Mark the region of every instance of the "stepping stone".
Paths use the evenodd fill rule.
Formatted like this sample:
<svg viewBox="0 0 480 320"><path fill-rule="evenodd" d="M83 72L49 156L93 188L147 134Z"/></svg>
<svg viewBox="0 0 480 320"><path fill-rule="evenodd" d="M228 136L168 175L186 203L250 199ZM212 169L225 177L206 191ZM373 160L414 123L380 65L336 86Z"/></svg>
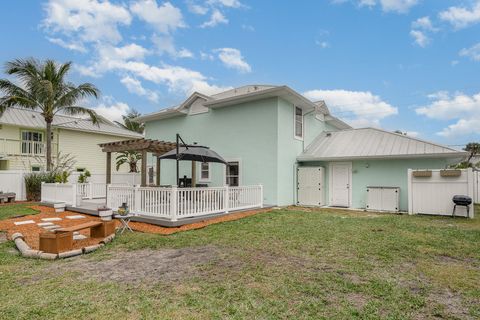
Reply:
<svg viewBox="0 0 480 320"><path fill-rule="evenodd" d="M88 238L84 235L80 234L76 235L74 235L73 238L73 240L82 240Z"/></svg>
<svg viewBox="0 0 480 320"><path fill-rule="evenodd" d="M51 221L60 221L63 219L61 218L56 217L54 218L43 218L40 220L44 221L48 221L46 222Z"/></svg>
<svg viewBox="0 0 480 320"><path fill-rule="evenodd" d="M36 223L32 220L28 220L24 221L14 222L15 225L22 225Z"/></svg>
<svg viewBox="0 0 480 320"><path fill-rule="evenodd" d="M43 227L43 228L47 230L53 230L58 229L61 227L57 225L51 225Z"/></svg>
<svg viewBox="0 0 480 320"><path fill-rule="evenodd" d="M43 227L53 225L53 223L51 222L43 222L41 223L37 223L38 226Z"/></svg>
<svg viewBox="0 0 480 320"><path fill-rule="evenodd" d="M73 216L66 216L65 218L74 220L75 219L82 219L86 217L82 215L75 215Z"/></svg>

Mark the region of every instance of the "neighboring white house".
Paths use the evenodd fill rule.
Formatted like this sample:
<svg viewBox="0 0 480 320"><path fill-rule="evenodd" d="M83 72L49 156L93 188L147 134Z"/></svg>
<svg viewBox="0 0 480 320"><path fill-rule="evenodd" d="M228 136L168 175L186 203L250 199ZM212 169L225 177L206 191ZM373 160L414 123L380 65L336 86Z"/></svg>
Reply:
<svg viewBox="0 0 480 320"><path fill-rule="evenodd" d="M74 171L88 170L93 174L105 174L106 166L105 154L101 150L98 144L102 143L143 137L139 134L122 128L109 121L96 125L87 119L61 115L56 115L53 122L52 143L52 156L55 160L59 152L63 155L68 154L76 160ZM42 171L45 167L46 140L45 133L45 122L40 112L18 108L8 108L0 118L0 170ZM128 172L128 164L120 168L120 172ZM111 162L115 162L114 155Z"/></svg>

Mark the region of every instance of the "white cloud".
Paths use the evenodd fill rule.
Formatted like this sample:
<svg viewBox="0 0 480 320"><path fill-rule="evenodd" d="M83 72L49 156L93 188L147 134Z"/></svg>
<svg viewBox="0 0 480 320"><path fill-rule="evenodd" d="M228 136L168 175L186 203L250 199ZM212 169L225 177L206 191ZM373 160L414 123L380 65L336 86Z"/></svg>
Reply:
<svg viewBox="0 0 480 320"><path fill-rule="evenodd" d="M205 22L200 26L201 28L214 27L220 24L228 24L228 19L224 16L222 12L221 13L218 9L214 9L212 13L209 20Z"/></svg>
<svg viewBox="0 0 480 320"><path fill-rule="evenodd" d="M209 9L207 6L201 5L192 1L187 1L187 6L189 11L195 14L200 15L204 15L208 13Z"/></svg>
<svg viewBox="0 0 480 320"><path fill-rule="evenodd" d="M134 43L133 43L120 47L116 47L108 45L98 46L98 50L100 57L104 60L143 60L146 55L151 52L147 49Z"/></svg>
<svg viewBox="0 0 480 320"><path fill-rule="evenodd" d="M121 79L121 83L126 87L129 92L137 94L137 95L146 97L149 100L153 102L158 102L158 95L155 91L149 90L144 88L139 80L136 79L129 76L126 76Z"/></svg>
<svg viewBox="0 0 480 320"><path fill-rule="evenodd" d="M193 58L194 56L192 52L186 48L182 48L179 50L175 47L174 40L170 35L163 36L153 35L151 39L153 43L157 50L157 53L161 55L165 53L169 54L173 58Z"/></svg>
<svg viewBox="0 0 480 320"><path fill-rule="evenodd" d="M411 37L414 38L415 43L420 47L425 48L431 41L429 34L439 31L439 29L433 26L429 16L424 16L412 22L411 27L412 25L412 29L410 32Z"/></svg>
<svg viewBox="0 0 480 320"><path fill-rule="evenodd" d="M158 6L155 0L139 0L130 6L131 11L143 20L150 24L159 32L166 34L174 31L178 28L182 28L186 26L184 22L182 13L177 7L173 6L170 2L166 2Z"/></svg>
<svg viewBox="0 0 480 320"><path fill-rule="evenodd" d="M194 55L190 50L183 48L177 52L177 56L180 58L194 58Z"/></svg>
<svg viewBox="0 0 480 320"><path fill-rule="evenodd" d="M127 114L130 108L129 107L126 103L121 102L117 102L110 105L105 103L101 103L95 107L91 108L100 115L111 121L117 121L123 123L123 121L122 116Z"/></svg>
<svg viewBox="0 0 480 320"><path fill-rule="evenodd" d="M480 93L471 96L458 92L452 95L445 91L441 91L430 95L428 97L433 100L429 105L423 106L416 109L417 114L421 114L433 119L446 120L456 119L464 117L468 117L473 115L480 116Z"/></svg>
<svg viewBox="0 0 480 320"><path fill-rule="evenodd" d="M477 0L472 6L471 8L453 6L448 8L448 9L439 13L439 17L443 20L450 23L452 25L457 29L461 29L480 22L480 1Z"/></svg>
<svg viewBox="0 0 480 320"><path fill-rule="evenodd" d="M470 58L475 61L480 61L480 43L478 43L473 46L469 48L463 48L459 53L460 56L465 56Z"/></svg>
<svg viewBox="0 0 480 320"><path fill-rule="evenodd" d="M209 3L211 5L216 5L233 8L239 8L243 6L243 5L240 1L236 0L208 0L207 3Z"/></svg>
<svg viewBox="0 0 480 320"><path fill-rule="evenodd" d="M118 43L122 38L118 28L121 25L129 25L131 22L131 16L128 10L121 5L112 4L108 1L86 0L50 0L43 6L46 13L46 17L43 21L42 25L48 30L52 32L59 32L70 37L83 41L88 42L104 41L112 43Z"/></svg>
<svg viewBox="0 0 480 320"><path fill-rule="evenodd" d="M411 30L409 34L413 37L416 44L423 48L427 46L430 42L430 38L422 31L418 30Z"/></svg>
<svg viewBox="0 0 480 320"><path fill-rule="evenodd" d="M218 58L222 61L225 66L229 68L238 70L239 72L246 73L251 72L251 66L247 63L239 50L234 48L220 48L213 51L218 53Z"/></svg>
<svg viewBox="0 0 480 320"><path fill-rule="evenodd" d="M408 12L410 8L418 4L420 0L380 0L381 5L383 10L387 12L391 12L391 11L399 13L404 13Z"/></svg>
<svg viewBox="0 0 480 320"><path fill-rule="evenodd" d="M479 134L480 122L480 117L476 118L466 119L461 119L445 128L441 131L436 134L446 137L461 136L472 134Z"/></svg>
<svg viewBox="0 0 480 320"><path fill-rule="evenodd" d="M412 7L418 4L421 0L354 0L358 5L360 7L372 7L380 5L384 12L388 12L405 13L409 11ZM350 1L348 0L333 0L332 3L336 4L340 4Z"/></svg>
<svg viewBox="0 0 480 320"><path fill-rule="evenodd" d="M330 46L330 44L326 41L322 41L316 40L315 42L317 46L318 46L323 49L329 48Z"/></svg>
<svg viewBox="0 0 480 320"><path fill-rule="evenodd" d="M412 23L412 28L435 32L439 30L438 29L434 27L430 19L430 17L426 16L419 18L413 22Z"/></svg>
<svg viewBox="0 0 480 320"><path fill-rule="evenodd" d="M212 54L201 51L200 52L200 58L203 60L208 60L213 61L215 58Z"/></svg>
<svg viewBox="0 0 480 320"><path fill-rule="evenodd" d="M304 93L305 96L313 101L324 100L331 111L333 115L337 115L341 118L346 119L348 123L355 127L372 126L379 126L381 120L389 116L398 114L398 110L397 108L382 100L379 96L375 95L368 91L329 90L312 90Z"/></svg>
<svg viewBox="0 0 480 320"><path fill-rule="evenodd" d="M69 42L67 42L59 38L53 38L47 37L47 40L52 43L56 44L66 49L72 50L73 51L77 51L82 53L86 53L88 51L85 46L81 43Z"/></svg>
<svg viewBox="0 0 480 320"><path fill-rule="evenodd" d="M244 30L252 32L256 30L255 29L252 25L242 24L241 28Z"/></svg>
<svg viewBox="0 0 480 320"><path fill-rule="evenodd" d="M458 92L452 95L445 91L441 91L430 95L428 97L433 100L430 104L416 109L416 114L424 115L432 119L441 120L453 120L457 122L449 125L437 134L441 136L448 137L459 136L471 134L480 134L480 92L471 96Z"/></svg>

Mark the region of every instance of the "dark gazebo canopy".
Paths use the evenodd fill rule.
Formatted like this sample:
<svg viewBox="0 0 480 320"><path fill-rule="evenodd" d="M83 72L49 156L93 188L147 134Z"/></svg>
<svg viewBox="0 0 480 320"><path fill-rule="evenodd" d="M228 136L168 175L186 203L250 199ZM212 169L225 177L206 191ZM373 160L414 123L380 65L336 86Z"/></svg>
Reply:
<svg viewBox="0 0 480 320"><path fill-rule="evenodd" d="M173 159L183 161L213 162L227 164L226 160L223 159L219 154L207 147L203 146L190 145L186 147L185 146L179 147L178 154L176 149L174 149L161 155L156 155L161 159Z"/></svg>

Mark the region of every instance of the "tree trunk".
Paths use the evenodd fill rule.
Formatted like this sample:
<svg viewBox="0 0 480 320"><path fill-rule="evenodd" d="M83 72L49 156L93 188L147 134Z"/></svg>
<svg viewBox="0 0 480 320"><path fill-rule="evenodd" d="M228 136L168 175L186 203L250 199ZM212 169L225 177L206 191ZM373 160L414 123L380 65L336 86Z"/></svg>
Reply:
<svg viewBox="0 0 480 320"><path fill-rule="evenodd" d="M51 137L52 127L51 129L52 120L46 119L46 169L47 171L51 171L52 167L52 154L51 156L52 150L52 146Z"/></svg>

